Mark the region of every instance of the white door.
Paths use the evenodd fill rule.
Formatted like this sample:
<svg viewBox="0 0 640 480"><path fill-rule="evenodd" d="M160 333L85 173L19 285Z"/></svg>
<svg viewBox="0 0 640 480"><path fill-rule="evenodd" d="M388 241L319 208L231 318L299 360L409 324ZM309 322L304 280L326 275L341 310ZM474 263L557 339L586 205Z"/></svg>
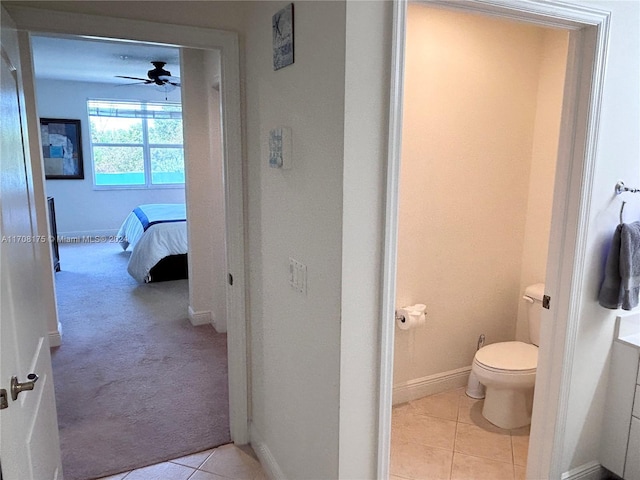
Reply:
<svg viewBox="0 0 640 480"><path fill-rule="evenodd" d="M44 307L41 297L39 276L42 263L35 243L45 239L37 236L33 188L30 172L27 140L23 134L26 129L19 73L19 63L17 33L3 8L0 46L1 50L0 93L0 304L0 389L6 391L6 407L0 410L0 464L2 480L45 480L62 478L61 462L49 346L46 330ZM28 375L32 373L39 375L31 390L23 390L13 401L11 384L13 375L26 389L30 386Z"/></svg>

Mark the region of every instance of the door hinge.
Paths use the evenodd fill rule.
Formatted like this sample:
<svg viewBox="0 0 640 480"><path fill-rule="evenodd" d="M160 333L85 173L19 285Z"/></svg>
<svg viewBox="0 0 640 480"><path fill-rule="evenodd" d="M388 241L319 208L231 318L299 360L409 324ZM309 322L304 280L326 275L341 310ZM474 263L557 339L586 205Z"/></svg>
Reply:
<svg viewBox="0 0 640 480"><path fill-rule="evenodd" d="M3 409L8 408L8 404L7 391L6 389L0 389L0 410Z"/></svg>
<svg viewBox="0 0 640 480"><path fill-rule="evenodd" d="M233 278L232 274L229 273L228 276L228 281L229 285L233 286Z"/></svg>
<svg viewBox="0 0 640 480"><path fill-rule="evenodd" d="M550 309L550 300L551 300L550 296L544 294L542 304L543 308L548 309Z"/></svg>

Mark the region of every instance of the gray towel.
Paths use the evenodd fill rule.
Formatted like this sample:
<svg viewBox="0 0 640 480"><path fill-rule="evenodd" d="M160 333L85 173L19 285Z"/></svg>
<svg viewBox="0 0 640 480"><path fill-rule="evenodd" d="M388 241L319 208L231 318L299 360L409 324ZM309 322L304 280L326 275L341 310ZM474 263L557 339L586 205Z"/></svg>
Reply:
<svg viewBox="0 0 640 480"><path fill-rule="evenodd" d="M621 307L625 310L630 310L638 306L640 286L640 222L635 222L631 224L622 224L617 227L613 237L611 247L608 254L605 269L605 277L599 293L599 304L605 308L616 309Z"/></svg>
<svg viewBox="0 0 640 480"><path fill-rule="evenodd" d="M604 280L601 286L598 300L600 305L606 308L613 309L619 308L622 303L622 290L619 264L620 254L620 244L622 225L618 225L614 233L611 245L606 260Z"/></svg>
<svg viewBox="0 0 640 480"><path fill-rule="evenodd" d="M622 306L623 310L630 310L638 306L639 301L640 283L640 222L635 222L630 224L623 224L621 229L620 250L620 273L623 293Z"/></svg>

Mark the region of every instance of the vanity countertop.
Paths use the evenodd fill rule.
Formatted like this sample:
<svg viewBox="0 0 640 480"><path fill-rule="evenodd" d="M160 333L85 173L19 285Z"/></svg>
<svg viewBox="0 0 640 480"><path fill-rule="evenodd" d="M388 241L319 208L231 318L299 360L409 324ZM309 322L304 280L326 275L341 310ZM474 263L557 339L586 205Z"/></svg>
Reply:
<svg viewBox="0 0 640 480"><path fill-rule="evenodd" d="M628 314L630 315L618 316L616 319L616 327L615 340L627 344L636 348L640 349L640 313Z"/></svg>

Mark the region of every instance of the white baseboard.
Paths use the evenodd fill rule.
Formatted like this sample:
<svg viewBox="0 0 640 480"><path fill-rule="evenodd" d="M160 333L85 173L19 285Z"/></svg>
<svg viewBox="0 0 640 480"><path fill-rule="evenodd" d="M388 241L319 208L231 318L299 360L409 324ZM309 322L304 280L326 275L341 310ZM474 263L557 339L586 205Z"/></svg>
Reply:
<svg viewBox="0 0 640 480"><path fill-rule="evenodd" d="M603 477L605 472L602 466L596 461L592 461L582 465L562 474L561 476L561 480L599 480Z"/></svg>
<svg viewBox="0 0 640 480"><path fill-rule="evenodd" d="M58 330L54 332L49 332L48 337L49 335L49 346L52 347L57 347L61 346L62 341L61 340L61 334Z"/></svg>
<svg viewBox="0 0 640 480"><path fill-rule="evenodd" d="M216 315L215 310L210 312L211 319L211 323L217 333L227 333L227 323L226 318L221 318L221 315Z"/></svg>
<svg viewBox="0 0 640 480"><path fill-rule="evenodd" d="M189 319L192 325L196 326L208 324L212 324L212 320L213 320L211 311L201 311L195 312L191 306L189 306L188 311Z"/></svg>
<svg viewBox="0 0 640 480"><path fill-rule="evenodd" d="M392 402L394 405L418 399L428 395L439 393L451 389L466 386L469 378L471 368L470 366L412 380L399 384L394 385Z"/></svg>
<svg viewBox="0 0 640 480"><path fill-rule="evenodd" d="M58 320L57 325L57 330L55 331L50 331L48 335L50 348L57 347L61 346L62 340L61 333L62 335L62 326L60 322Z"/></svg>
<svg viewBox="0 0 640 480"><path fill-rule="evenodd" d="M250 439L250 443L259 460L268 479L273 480L286 480L285 476L266 444L257 431L251 422L249 431Z"/></svg>

